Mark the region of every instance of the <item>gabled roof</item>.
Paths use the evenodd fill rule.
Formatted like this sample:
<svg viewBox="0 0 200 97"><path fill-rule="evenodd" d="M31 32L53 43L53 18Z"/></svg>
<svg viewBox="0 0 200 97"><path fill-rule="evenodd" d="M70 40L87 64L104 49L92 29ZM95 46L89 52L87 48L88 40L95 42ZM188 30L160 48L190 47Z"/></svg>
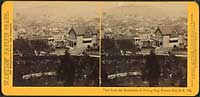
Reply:
<svg viewBox="0 0 200 97"><path fill-rule="evenodd" d="M156 33L159 29L160 30L162 35L164 36L172 34L174 32L178 32L178 34L182 34L186 31L183 30L186 30L179 25L175 25L177 26L159 26L156 31Z"/></svg>
<svg viewBox="0 0 200 97"><path fill-rule="evenodd" d="M77 36L79 36L83 35L87 32L90 31L91 33L96 35L97 34L97 30L94 30L96 29L92 26L75 26L77 27L72 27L70 31L72 31L73 30Z"/></svg>
<svg viewBox="0 0 200 97"><path fill-rule="evenodd" d="M173 31L174 28L169 26L161 26L157 28L161 31L162 36L163 35L170 35Z"/></svg>

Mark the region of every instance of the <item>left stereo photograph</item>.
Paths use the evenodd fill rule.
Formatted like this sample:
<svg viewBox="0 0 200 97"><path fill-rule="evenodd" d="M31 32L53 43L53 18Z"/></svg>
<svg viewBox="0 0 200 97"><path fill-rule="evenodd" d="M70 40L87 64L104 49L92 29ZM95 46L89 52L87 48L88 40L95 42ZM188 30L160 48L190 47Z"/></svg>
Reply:
<svg viewBox="0 0 200 97"><path fill-rule="evenodd" d="M13 2L13 67L13 86L70 86L75 87L86 86L99 87L99 77L100 42L99 44L100 36L100 27L99 23L100 19L99 11L98 2L59 2L61 1L55 2L44 1L40 2L33 1L27 2L21 1Z"/></svg>

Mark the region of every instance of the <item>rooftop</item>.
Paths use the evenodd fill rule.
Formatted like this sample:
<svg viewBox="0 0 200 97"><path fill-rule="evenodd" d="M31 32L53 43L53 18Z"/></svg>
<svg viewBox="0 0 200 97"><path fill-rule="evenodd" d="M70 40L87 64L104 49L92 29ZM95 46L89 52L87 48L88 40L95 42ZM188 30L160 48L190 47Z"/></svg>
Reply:
<svg viewBox="0 0 200 97"><path fill-rule="evenodd" d="M70 31L73 30L74 30L75 34L79 36L79 35L83 35L87 32L89 31L93 34L97 34L98 29L97 31L94 26L74 26L76 27L72 27Z"/></svg>
<svg viewBox="0 0 200 97"><path fill-rule="evenodd" d="M177 26L159 26L156 31L160 30L163 36L164 35L169 35L173 33L174 32L178 32L178 34L182 34L185 33L186 30L182 27L179 25L175 25Z"/></svg>

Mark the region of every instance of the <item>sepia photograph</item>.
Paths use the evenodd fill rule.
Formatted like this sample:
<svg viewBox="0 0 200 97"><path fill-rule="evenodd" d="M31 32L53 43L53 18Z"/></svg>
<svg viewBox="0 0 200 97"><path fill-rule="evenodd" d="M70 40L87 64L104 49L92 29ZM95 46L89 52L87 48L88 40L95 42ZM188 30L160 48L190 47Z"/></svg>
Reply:
<svg viewBox="0 0 200 97"><path fill-rule="evenodd" d="M13 76L13 85L16 86L92 86L115 87L187 87L187 8L187 4L181 3L165 3L159 2L155 3L149 2L105 2L100 4L99 2L59 2L61 1L48 2L44 1L40 2L33 1L29 2L21 1L16 1L14 4L14 38L13 43L14 47Z"/></svg>
<svg viewBox="0 0 200 97"><path fill-rule="evenodd" d="M13 64L13 85L16 86L99 86L99 59L100 55L99 48L99 15L98 2L79 2L43 1L38 2L36 1L13 1L14 27L14 38L13 43L14 47Z"/></svg>
<svg viewBox="0 0 200 97"><path fill-rule="evenodd" d="M102 30L101 34L102 38L101 60L102 76L102 82L101 86L108 87L187 87L187 19L188 12L186 3L160 2L107 2L103 4Z"/></svg>
<svg viewBox="0 0 200 97"><path fill-rule="evenodd" d="M48 96L52 95L57 96L129 96L194 96L198 94L199 90L199 23L199 6L198 2L190 1L159 1L154 1L6 1L2 2L2 14L1 53L1 65L2 86L1 88L2 96L12 95L21 96L19 95L36 96Z"/></svg>

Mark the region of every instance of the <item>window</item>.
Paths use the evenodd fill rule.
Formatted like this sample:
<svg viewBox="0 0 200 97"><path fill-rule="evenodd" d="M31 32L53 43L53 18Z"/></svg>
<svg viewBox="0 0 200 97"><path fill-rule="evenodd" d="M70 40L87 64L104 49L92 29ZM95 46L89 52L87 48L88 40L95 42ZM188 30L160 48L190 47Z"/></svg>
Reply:
<svg viewBox="0 0 200 97"><path fill-rule="evenodd" d="M162 41L161 43L160 41L160 45L163 45Z"/></svg>
<svg viewBox="0 0 200 97"><path fill-rule="evenodd" d="M171 43L178 42L178 40L170 40L169 42Z"/></svg>
<svg viewBox="0 0 200 97"><path fill-rule="evenodd" d="M84 40L83 43L91 43L93 41L91 40Z"/></svg>

